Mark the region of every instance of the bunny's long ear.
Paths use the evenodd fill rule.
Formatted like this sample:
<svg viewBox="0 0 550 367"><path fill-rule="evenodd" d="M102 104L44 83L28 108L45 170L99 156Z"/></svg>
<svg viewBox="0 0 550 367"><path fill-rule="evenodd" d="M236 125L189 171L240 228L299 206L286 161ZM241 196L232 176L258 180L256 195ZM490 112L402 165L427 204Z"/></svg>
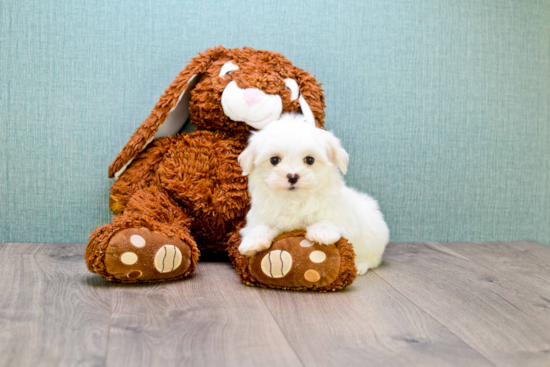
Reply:
<svg viewBox="0 0 550 367"><path fill-rule="evenodd" d="M300 69L297 75L297 81L300 91L299 102L302 113L310 123L315 123L316 127L324 128L325 121L324 120L325 114L324 110L325 106L323 90L320 83L316 81L315 77L311 76L310 73L304 70Z"/></svg>
<svg viewBox="0 0 550 367"><path fill-rule="evenodd" d="M220 46L218 47L209 49L195 57L191 61L180 73L165 91L147 119L140 125L114 161L109 167L109 177L119 177L133 160L153 139L173 135L175 134L183 127L189 116L189 105L191 90L199 81L202 73L206 72L211 63L224 56L227 50Z"/></svg>

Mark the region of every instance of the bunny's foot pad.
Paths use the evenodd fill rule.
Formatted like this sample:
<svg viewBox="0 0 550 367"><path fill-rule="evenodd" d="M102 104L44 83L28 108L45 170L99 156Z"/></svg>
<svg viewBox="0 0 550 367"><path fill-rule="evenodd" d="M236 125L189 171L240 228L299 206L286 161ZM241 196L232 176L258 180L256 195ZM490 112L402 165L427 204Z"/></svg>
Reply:
<svg viewBox="0 0 550 367"><path fill-rule="evenodd" d="M121 230L114 234L101 254L103 261L99 264L102 271L95 271L108 280L128 283L165 281L177 279L190 276L196 265L192 264L194 256L191 247L178 238L144 228L132 228Z"/></svg>
<svg viewBox="0 0 550 367"><path fill-rule="evenodd" d="M353 282L357 274L354 262L355 255L351 244L343 237L335 245L321 245L308 241L305 237L305 230L284 233L276 238L269 249L258 253L250 258L240 254L237 249L241 241L240 236L237 232L229 241L228 252L234 266L242 280L246 284L264 287L299 290L311 290L323 292L343 289Z"/></svg>

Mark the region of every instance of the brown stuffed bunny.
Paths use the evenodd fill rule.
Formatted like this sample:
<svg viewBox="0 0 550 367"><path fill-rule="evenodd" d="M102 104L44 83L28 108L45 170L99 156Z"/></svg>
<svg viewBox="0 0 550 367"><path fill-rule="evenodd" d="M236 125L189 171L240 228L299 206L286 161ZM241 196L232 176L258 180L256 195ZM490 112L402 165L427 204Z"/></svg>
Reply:
<svg viewBox="0 0 550 367"><path fill-rule="evenodd" d="M195 271L200 251L205 258L218 258L229 253L240 276L246 283L273 287L324 290L344 287L355 278L352 247L344 240L333 246L327 262L314 270L318 275L307 280L297 279L309 269L293 269L293 279L262 279L261 269L252 267L253 260L238 254L238 230L243 224L250 202L246 179L236 159L247 143L250 131L261 128L276 120L285 112L300 112L319 127L324 127L324 98L320 84L307 72L293 65L281 54L249 48L231 49L216 47L205 51L191 61L168 88L149 116L137 130L109 168L109 177L117 177L111 189L110 208L116 216L112 223L98 228L91 234L86 253L86 262L89 270L109 280L124 282L137 282L171 280L189 276ZM177 134L189 118L197 132ZM284 242L301 241L298 235L287 235Z"/></svg>

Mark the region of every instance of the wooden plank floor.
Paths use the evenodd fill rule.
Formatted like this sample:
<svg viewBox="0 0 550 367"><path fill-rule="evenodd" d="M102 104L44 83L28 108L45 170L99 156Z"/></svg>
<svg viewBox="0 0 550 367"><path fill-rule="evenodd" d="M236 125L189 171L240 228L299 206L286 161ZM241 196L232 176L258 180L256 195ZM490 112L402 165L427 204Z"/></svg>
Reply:
<svg viewBox="0 0 550 367"><path fill-rule="evenodd" d="M489 243L390 243L381 267L357 279L355 283L344 291L323 294L310 292L279 291L244 286L228 263L201 263L192 279L159 284L125 285L107 282L87 271L83 258L85 244L0 244L0 366L376 366L550 366L550 248L534 242L493 242Z"/></svg>

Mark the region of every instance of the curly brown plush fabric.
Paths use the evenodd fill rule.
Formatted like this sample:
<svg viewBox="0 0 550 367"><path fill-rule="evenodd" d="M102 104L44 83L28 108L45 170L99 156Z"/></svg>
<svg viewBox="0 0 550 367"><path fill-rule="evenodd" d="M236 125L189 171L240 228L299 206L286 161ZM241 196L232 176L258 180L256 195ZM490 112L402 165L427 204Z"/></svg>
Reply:
<svg viewBox="0 0 550 367"><path fill-rule="evenodd" d="M294 290L312 290L322 292L341 290L351 284L357 276L357 270L354 262L355 254L351 245L345 238L341 238L336 244L329 246L325 245L313 244L309 247L302 247L300 243L305 239L305 230L298 230L284 233L275 238L270 249L261 252L249 258L240 254L238 250L241 238L238 232L228 241L228 253L235 268L244 284L270 288L280 288ZM283 278L273 278L268 274L263 273L260 263L272 251L288 251L287 258L292 260L288 272ZM312 262L309 258L313 252L325 253L326 259L318 263ZM315 278L308 278L311 273Z"/></svg>
<svg viewBox="0 0 550 367"><path fill-rule="evenodd" d="M90 271L98 274L107 280L125 282L146 282L162 280L174 280L191 275L195 270L199 255L199 250L188 228L192 220L179 206L164 193L156 188L152 187L137 192L128 204L128 208L123 215L115 217L112 223L98 228L92 233L85 253L86 263ZM127 277L121 278L114 275L106 266L106 257L109 252L110 239L120 231L135 228L146 228L155 233L180 240L191 250L190 266L184 273L174 277L160 277L156 279L136 279ZM128 269L127 274L131 274L134 268Z"/></svg>
<svg viewBox="0 0 550 367"><path fill-rule="evenodd" d="M235 81L240 89L256 88L269 95L280 95L284 112L301 112L299 99L291 100L291 91L286 88L284 78L292 78L298 83L300 93L309 106L318 127L324 128L324 96L320 84L308 72L295 66L279 53L255 50L251 48L227 49L220 46L208 50L193 59L169 86L147 119L140 125L109 168L109 177L119 176L111 187L110 208L116 216L113 222L98 228L91 234L86 254L88 269L109 280L125 282L156 281L181 278L192 274L196 267L200 250L202 256L208 258L227 257L226 249L242 224L249 207L250 198L247 188L247 182L237 161L237 157L245 147L252 128L245 123L231 120L224 112L221 102L222 93L230 82ZM160 128L185 98L189 101L189 121L196 126L196 132L154 139ZM224 78L219 77L221 68L230 60L239 67ZM345 269L340 271L332 290L350 282ZM170 269L189 262L189 269L178 268L178 275L172 278L163 272L167 264ZM142 243L152 251L144 251ZM151 276L156 270L159 276ZM348 259L346 252L341 258Z"/></svg>
<svg viewBox="0 0 550 367"><path fill-rule="evenodd" d="M139 153L154 136L160 126L166 119L170 110L175 107L181 94L188 86L189 79L196 74L201 75L200 81L193 90L189 109L191 121L198 130L223 131L227 137L246 142L251 128L244 123L233 121L226 116L221 105L221 95L227 84L234 80L242 89L255 87L268 94L279 94L283 100L283 112L300 112L298 100L291 101L291 92L285 88L284 78L294 78L297 82L301 93L308 103L319 127L324 127L324 96L320 84L306 71L295 66L282 55L276 52L262 51L246 47L242 49L229 49L219 46L208 50L193 59L169 86L149 116L137 130L109 168L109 177L114 177L115 173ZM231 78L217 78L224 63L233 59L240 69L231 74Z"/></svg>

